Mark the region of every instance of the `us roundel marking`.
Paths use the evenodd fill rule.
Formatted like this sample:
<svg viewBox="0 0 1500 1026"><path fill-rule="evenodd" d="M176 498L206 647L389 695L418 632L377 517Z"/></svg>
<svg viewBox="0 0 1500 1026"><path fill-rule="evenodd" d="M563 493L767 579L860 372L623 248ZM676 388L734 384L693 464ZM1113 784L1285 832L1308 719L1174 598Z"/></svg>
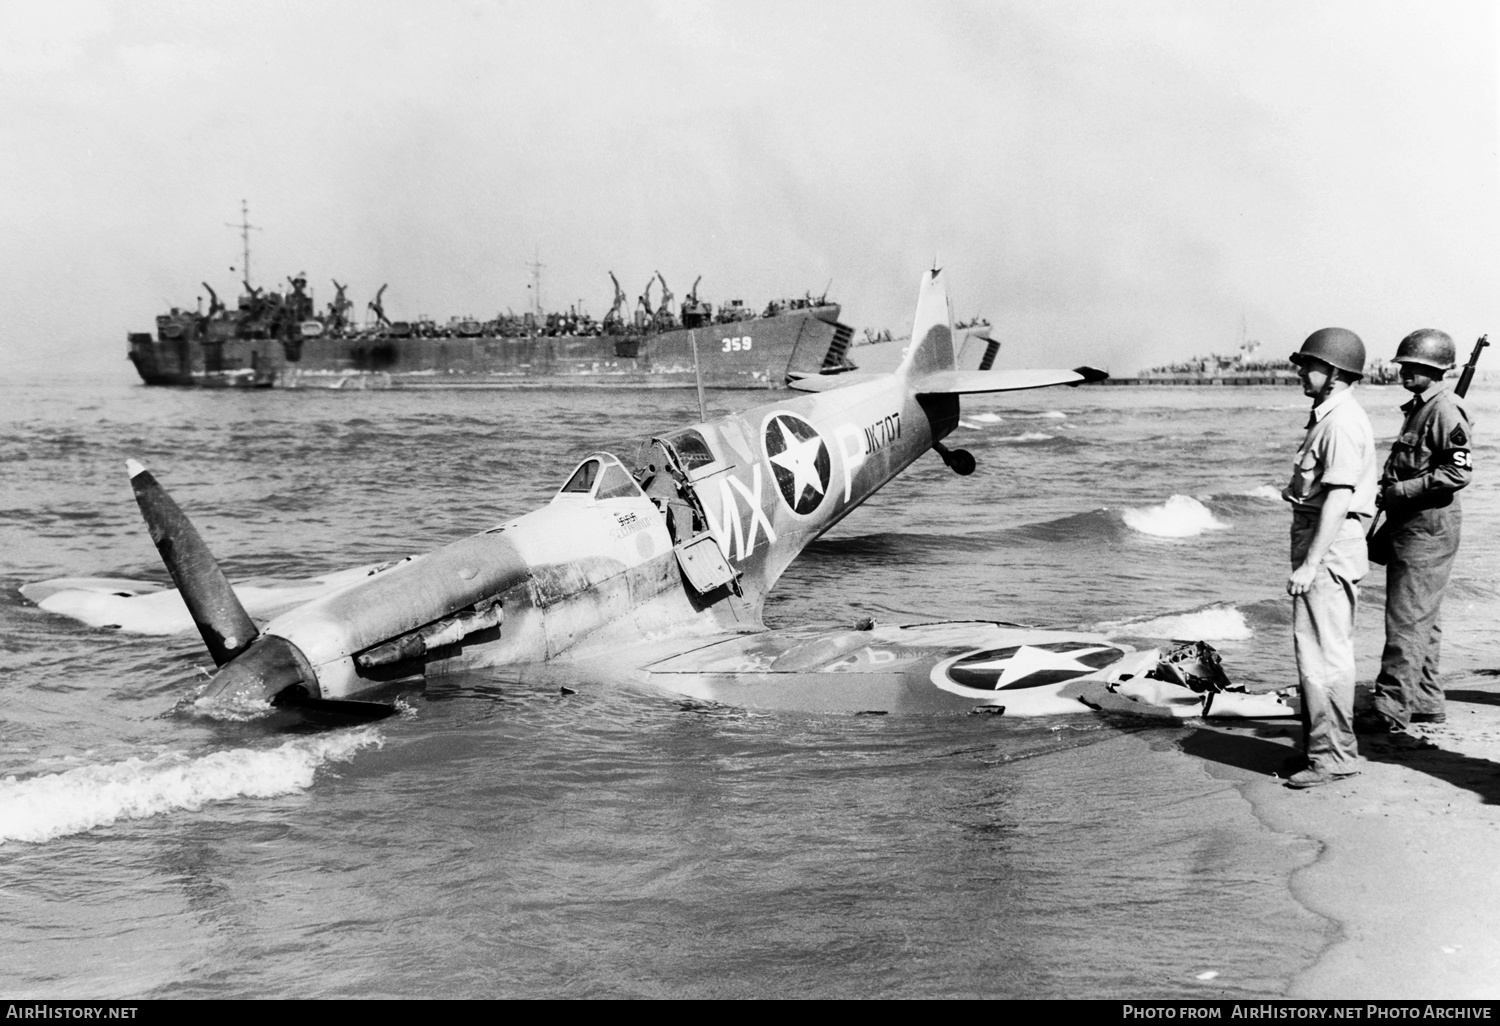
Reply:
<svg viewBox="0 0 1500 1026"><path fill-rule="evenodd" d="M946 683L974 691L1019 690L1058 684L1093 673L1112 664L1125 654L1121 649L1103 643L1075 640L1034 645L1022 644L1003 648L969 652L939 664L933 671L933 681L941 686Z"/></svg>
<svg viewBox="0 0 1500 1026"><path fill-rule="evenodd" d="M784 503L796 514L806 516L814 512L820 505L828 489L831 467L829 449L815 428L807 421L792 413L778 412L767 417L763 427L763 447Z"/></svg>

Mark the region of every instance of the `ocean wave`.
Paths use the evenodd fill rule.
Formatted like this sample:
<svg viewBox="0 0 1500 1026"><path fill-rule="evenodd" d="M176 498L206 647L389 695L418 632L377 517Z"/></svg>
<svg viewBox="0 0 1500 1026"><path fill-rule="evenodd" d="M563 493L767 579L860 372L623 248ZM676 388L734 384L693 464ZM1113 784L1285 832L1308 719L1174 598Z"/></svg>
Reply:
<svg viewBox="0 0 1500 1026"><path fill-rule="evenodd" d="M1194 537L1213 530L1227 530L1231 526L1219 520L1202 502L1189 496L1173 495L1163 505L1140 508L1126 508L1123 512L1124 523L1135 531L1156 537L1177 538Z"/></svg>
<svg viewBox="0 0 1500 1026"><path fill-rule="evenodd" d="M176 752L146 759L133 758L110 764L85 766L59 773L19 779L13 776L0 779L0 844L7 840L41 842L127 819L140 819L178 810L196 810L207 804L241 797L264 798L304 791L312 785L316 770L330 762L347 760L361 749L384 744L381 735L371 726L355 730L294 739L270 750L232 749L194 758Z"/></svg>
<svg viewBox="0 0 1500 1026"><path fill-rule="evenodd" d="M1247 490L1219 492L1196 497L1218 515L1262 517L1271 512L1280 513L1272 507L1279 507L1283 505L1279 489L1271 485L1261 485Z"/></svg>
<svg viewBox="0 0 1500 1026"><path fill-rule="evenodd" d="M961 417L958 422L960 427L971 430L982 430L1004 422L1004 418L997 414L985 412L981 412L968 416Z"/></svg>
<svg viewBox="0 0 1500 1026"><path fill-rule="evenodd" d="M842 565L846 559L902 559L925 558L937 563L964 559L964 553L988 553L999 547L1023 547L1037 542L1069 544L1097 539L1118 539L1124 532L1117 515L1107 509L1098 509L1045 521L963 533L937 533L913 531L896 531L821 538L808 545L803 558L813 564Z"/></svg>
<svg viewBox="0 0 1500 1026"><path fill-rule="evenodd" d="M1031 442L1050 441L1057 436L1037 431L1028 431L1018 435L997 437L996 441L1005 442L1027 443Z"/></svg>
<svg viewBox="0 0 1500 1026"><path fill-rule="evenodd" d="M852 558L898 559L925 556L940 560L955 553L987 551L995 545L996 532L981 532L969 534L942 534L911 531L899 531L821 538L811 543L805 551L803 558L814 566L828 561L841 566L844 560Z"/></svg>
<svg viewBox="0 0 1500 1026"><path fill-rule="evenodd" d="M1241 609L1253 629L1264 629L1290 627L1292 620L1292 606L1290 600L1285 596L1278 598L1261 600L1245 604Z"/></svg>
<svg viewBox="0 0 1500 1026"><path fill-rule="evenodd" d="M1036 419L1059 420L1066 419L1068 415L1062 411L1054 410L1041 411L1020 413L1012 413L1011 416L1019 418L1030 419Z"/></svg>
<svg viewBox="0 0 1500 1026"><path fill-rule="evenodd" d="M1017 526L1001 532L1000 538L1017 542L1038 541L1061 543L1070 543L1093 539L1109 539L1118 538L1124 533L1116 516L1106 508L1066 516L1052 520Z"/></svg>
<svg viewBox="0 0 1500 1026"><path fill-rule="evenodd" d="M1188 612L1102 624L1097 629L1110 636L1128 635L1151 638L1218 641L1242 641L1252 639L1254 633L1247 619L1239 609L1231 605L1215 605Z"/></svg>

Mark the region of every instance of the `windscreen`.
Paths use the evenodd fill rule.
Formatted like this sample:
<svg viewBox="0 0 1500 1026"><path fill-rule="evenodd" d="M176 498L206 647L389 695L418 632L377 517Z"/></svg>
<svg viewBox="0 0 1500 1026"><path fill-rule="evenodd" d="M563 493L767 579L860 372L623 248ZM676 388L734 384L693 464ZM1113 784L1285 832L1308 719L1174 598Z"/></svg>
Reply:
<svg viewBox="0 0 1500 1026"><path fill-rule="evenodd" d="M600 469L600 462L595 459L590 459L579 466L572 476L560 491L564 493L587 493L591 491Z"/></svg>
<svg viewBox="0 0 1500 1026"><path fill-rule="evenodd" d="M617 463L611 463L605 467L595 494L595 499L623 498L640 496L641 491L629 474Z"/></svg>

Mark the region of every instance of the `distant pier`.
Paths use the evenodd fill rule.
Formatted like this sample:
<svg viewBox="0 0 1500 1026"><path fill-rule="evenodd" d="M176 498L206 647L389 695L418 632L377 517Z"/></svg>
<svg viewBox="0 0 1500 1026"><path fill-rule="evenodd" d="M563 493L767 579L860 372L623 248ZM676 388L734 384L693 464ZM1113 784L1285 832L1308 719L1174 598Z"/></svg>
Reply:
<svg viewBox="0 0 1500 1026"><path fill-rule="evenodd" d="M1299 378L1294 374L1267 371L1257 372L1179 374L1149 373L1132 376L1111 377L1097 383L1101 385L1126 386L1246 386L1266 385L1295 386L1300 384Z"/></svg>

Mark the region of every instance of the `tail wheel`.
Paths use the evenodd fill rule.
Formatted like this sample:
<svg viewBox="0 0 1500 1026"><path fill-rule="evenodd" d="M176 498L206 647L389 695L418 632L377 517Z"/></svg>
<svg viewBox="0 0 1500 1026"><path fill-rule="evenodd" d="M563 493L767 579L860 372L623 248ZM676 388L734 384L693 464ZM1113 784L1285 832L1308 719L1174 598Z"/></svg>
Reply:
<svg viewBox="0 0 1500 1026"><path fill-rule="evenodd" d="M971 475L977 467L977 462L975 458L969 451L962 449L948 449L940 443L934 442L933 447L949 468L961 476Z"/></svg>
<svg viewBox="0 0 1500 1026"><path fill-rule="evenodd" d="M977 467L977 462L975 458L969 451L962 449L956 449L949 452L945 461L950 469L961 476L971 475Z"/></svg>

